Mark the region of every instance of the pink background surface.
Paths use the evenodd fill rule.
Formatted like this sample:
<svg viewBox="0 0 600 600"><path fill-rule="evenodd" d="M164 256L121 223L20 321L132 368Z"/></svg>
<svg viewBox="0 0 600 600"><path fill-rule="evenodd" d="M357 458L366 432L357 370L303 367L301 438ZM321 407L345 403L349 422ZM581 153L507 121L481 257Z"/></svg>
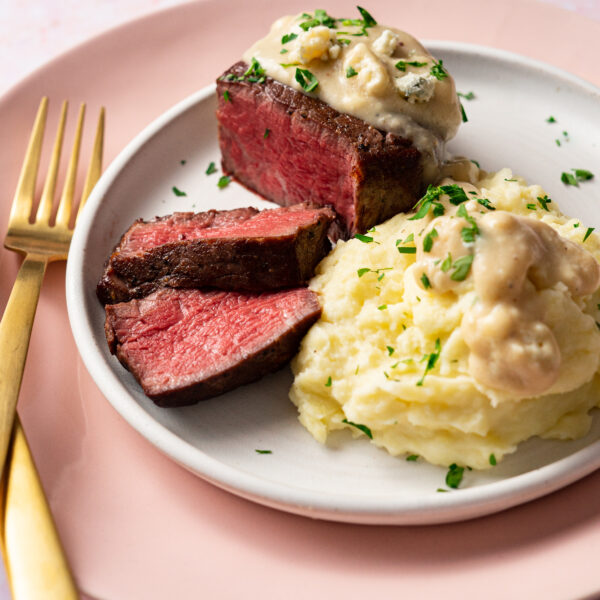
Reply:
<svg viewBox="0 0 600 600"><path fill-rule="evenodd" d="M600 472L547 497L493 516L459 524L425 527L365 527L314 521L258 506L215 488L172 463L130 428L102 397L79 360L66 315L63 286L64 265L50 267L39 305L19 408L76 577L85 593L104 599L225 598L357 598L375 594L411 598L585 598L600 592L600 577L595 566L600 548ZM0 226L3 230L35 109L43 93L54 99L52 117L61 98L88 102L92 119L101 103L108 109L106 165L143 126L179 100L211 81L280 15L312 8L296 1L211 1L182 5L110 32L63 56L10 90L0 101L0 126L4 143L0 149L0 187L6 207L0 213ZM600 23L546 4L522 1L408 0L398 3L370 0L368 8L379 21L403 28L422 38L473 42L514 51L562 67L600 86ZM17 256L0 251L0 305L5 305L19 262ZM353 4L333 0L323 5L333 14L352 14ZM593 16L597 3L580 2L580 11ZM6 86L19 75L13 69L0 83ZM59 14L53 27L64 27Z"/></svg>

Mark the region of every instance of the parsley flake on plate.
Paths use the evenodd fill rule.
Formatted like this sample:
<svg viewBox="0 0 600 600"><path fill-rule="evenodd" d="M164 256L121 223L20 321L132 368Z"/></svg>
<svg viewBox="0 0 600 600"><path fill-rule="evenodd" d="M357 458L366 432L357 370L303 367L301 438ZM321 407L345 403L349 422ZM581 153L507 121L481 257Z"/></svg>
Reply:
<svg viewBox="0 0 600 600"><path fill-rule="evenodd" d="M445 481L449 488L457 489L462 481L464 471L464 467L461 467L454 463L449 466Z"/></svg>
<svg viewBox="0 0 600 600"><path fill-rule="evenodd" d="M172 192L176 195L175 196L181 197L182 196L187 196L187 193L179 189L175 186L173 186L172 188Z"/></svg>
<svg viewBox="0 0 600 600"><path fill-rule="evenodd" d="M225 176L220 177L217 183L217 187L221 189L222 189L228 186L231 180L230 176L225 175Z"/></svg>

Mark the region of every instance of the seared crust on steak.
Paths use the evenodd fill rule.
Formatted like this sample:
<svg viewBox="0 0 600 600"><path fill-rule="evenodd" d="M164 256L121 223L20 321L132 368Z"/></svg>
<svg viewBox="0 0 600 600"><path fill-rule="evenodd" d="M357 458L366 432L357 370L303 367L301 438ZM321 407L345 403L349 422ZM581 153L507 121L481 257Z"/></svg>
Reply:
<svg viewBox="0 0 600 600"><path fill-rule="evenodd" d="M335 216L329 208L317 208L304 205L260 211L254 208L235 209L230 211L211 210L203 213L177 213L149 221L137 220L123 236L107 262L104 273L97 287L97 295L103 304L125 301L147 295L160 287L185 288L212 287L227 290L262 291L303 285L312 277L315 267L331 248L326 233Z"/></svg>
<svg viewBox="0 0 600 600"><path fill-rule="evenodd" d="M420 197L424 187L421 155L410 140L376 129L360 119L337 111L317 98L302 93L269 77L262 83L252 82L243 76L247 69L246 62L237 62L217 80L219 136L223 171L232 175L242 184L270 200L282 205L289 205L304 201L333 206L344 222L348 234L362 232L400 212L410 209Z"/></svg>
<svg viewBox="0 0 600 600"><path fill-rule="evenodd" d="M289 361L297 351L301 339L312 324L319 318L321 310L316 294L305 287L260 294L216 291L180 290L163 288L143 299L106 306L105 334L111 351L139 382L145 394L158 405L166 407L188 405L226 392L277 370Z"/></svg>

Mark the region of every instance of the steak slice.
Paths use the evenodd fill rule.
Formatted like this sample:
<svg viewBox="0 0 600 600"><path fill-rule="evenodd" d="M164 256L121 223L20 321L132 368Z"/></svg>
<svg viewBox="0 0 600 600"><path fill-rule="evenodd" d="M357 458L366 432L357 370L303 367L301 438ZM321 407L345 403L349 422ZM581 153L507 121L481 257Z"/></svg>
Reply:
<svg viewBox="0 0 600 600"><path fill-rule="evenodd" d="M424 192L422 156L410 140L379 130L352 116L338 112L320 100L302 93L269 77L261 83L243 78L248 66L243 62L237 62L217 80L219 142L222 155L222 169L244 185L267 199L282 205L290 205L305 201L333 206L345 225L346 235L364 231L400 212L410 209Z"/></svg>
<svg viewBox="0 0 600 600"><path fill-rule="evenodd" d="M261 291L302 285L312 277L315 267L330 249L327 231L334 218L332 210L302 204L291 207L260 211L254 208L245 208L226 211L211 210L203 213L177 213L149 221L137 220L123 236L107 262L104 273L97 287L97 294L102 303L114 303L142 297L161 287L188 288L212 287L228 290Z"/></svg>
<svg viewBox="0 0 600 600"><path fill-rule="evenodd" d="M301 339L311 325L319 318L321 310L316 294L306 288L291 289L259 294L220 291L182 290L163 288L142 299L106 306L105 334L111 351L139 382L147 396L160 406L181 406L219 395L275 371L288 362L296 352Z"/></svg>

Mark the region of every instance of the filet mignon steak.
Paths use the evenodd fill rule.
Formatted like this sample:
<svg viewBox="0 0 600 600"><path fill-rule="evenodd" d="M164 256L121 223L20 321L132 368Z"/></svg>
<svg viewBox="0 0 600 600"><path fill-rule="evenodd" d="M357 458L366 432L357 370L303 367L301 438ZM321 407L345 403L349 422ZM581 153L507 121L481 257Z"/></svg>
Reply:
<svg viewBox="0 0 600 600"><path fill-rule="evenodd" d="M219 140L223 171L232 175L242 184L266 198L281 205L290 205L305 201L332 206L344 222L347 236L357 232L362 232L400 212L410 209L424 192L423 170L420 153L409 140L377 129L352 116L338 112L317 98L302 93L269 77L251 80L243 75L249 67L243 62L237 62L217 80Z"/></svg>
<svg viewBox="0 0 600 600"><path fill-rule="evenodd" d="M250 382L278 369L288 362L296 352L301 339L311 325L319 318L321 310L316 294L306 288L260 293L249 293L162 288L144 298L106 306L105 334L111 351L136 378L147 395L159 406L182 406L218 395Z"/></svg>
<svg viewBox="0 0 600 600"><path fill-rule="evenodd" d="M120 302L142 297L161 287L186 288L212 287L227 290L260 291L298 286L308 282L319 262L331 248L327 233L335 214L329 209L300 204L292 207L259 211L253 207L223 211L211 210L201 213L177 213L147 221L137 220L123 236L107 262L103 275L97 287L97 295L103 304Z"/></svg>

